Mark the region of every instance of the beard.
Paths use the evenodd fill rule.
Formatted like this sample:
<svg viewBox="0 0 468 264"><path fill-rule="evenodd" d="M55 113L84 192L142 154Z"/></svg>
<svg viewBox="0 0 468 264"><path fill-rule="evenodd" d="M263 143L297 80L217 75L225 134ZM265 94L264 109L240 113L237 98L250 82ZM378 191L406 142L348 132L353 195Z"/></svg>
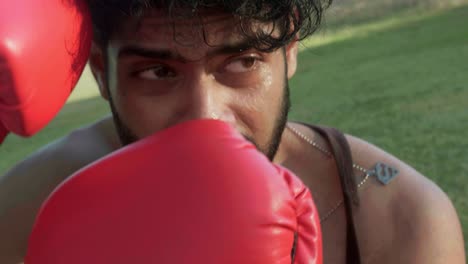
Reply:
<svg viewBox="0 0 468 264"><path fill-rule="evenodd" d="M113 102L113 100L110 94L110 92L108 89L109 95L109 102L114 122L115 127L119 137L122 146L126 146L138 141L139 139L131 130L128 126L123 123L117 111Z"/></svg>
<svg viewBox="0 0 468 264"><path fill-rule="evenodd" d="M246 140L250 142L272 162L278 150L279 146L281 142L282 135L287 123L288 117L289 112L291 107L289 89L288 81L286 79L282 100L280 104L279 111L275 120L271 135L266 146L261 146L251 137L243 135Z"/></svg>
<svg viewBox="0 0 468 264"><path fill-rule="evenodd" d="M268 142L265 146L261 146L251 137L244 135L243 136L246 140L250 142L272 162L278 150L281 140L283 132L286 126L289 112L291 107L288 80L285 78L284 90L277 116L274 122L274 125ZM122 145L125 146L140 140L132 131L121 119L115 106L108 86L106 88L109 95L109 102L115 126Z"/></svg>

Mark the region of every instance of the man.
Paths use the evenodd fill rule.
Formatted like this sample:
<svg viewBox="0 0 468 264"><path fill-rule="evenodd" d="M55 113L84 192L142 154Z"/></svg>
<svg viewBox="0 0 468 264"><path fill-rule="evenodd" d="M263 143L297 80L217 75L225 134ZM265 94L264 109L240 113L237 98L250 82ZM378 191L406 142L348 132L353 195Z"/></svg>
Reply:
<svg viewBox="0 0 468 264"><path fill-rule="evenodd" d="M0 263L20 263L25 252L29 233L39 206L53 189L72 173L119 148L166 128L187 120L207 118L222 120L231 124L274 162L283 165L297 174L311 190L322 219L325 264L360 263L465 263L463 240L457 215L449 199L436 185L407 165L389 154L362 140L348 135L345 142L335 130L312 129L302 124L287 122L289 106L288 81L296 73L298 40L310 35L318 26L324 3L315 1L110 1L90 1L95 34L90 64L103 98L109 102L112 116L74 132L44 148L19 164L0 179ZM348 177L354 164L353 178Z"/></svg>

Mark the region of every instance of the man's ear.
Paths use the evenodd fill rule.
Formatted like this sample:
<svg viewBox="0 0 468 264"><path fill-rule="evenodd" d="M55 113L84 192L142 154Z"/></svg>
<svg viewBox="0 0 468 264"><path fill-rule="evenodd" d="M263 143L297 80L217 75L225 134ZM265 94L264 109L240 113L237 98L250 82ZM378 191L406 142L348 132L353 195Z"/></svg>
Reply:
<svg viewBox="0 0 468 264"><path fill-rule="evenodd" d="M91 49L89 60L89 63L91 71L97 83L102 97L107 100L109 99L109 96L107 88L107 84L104 83L106 79L105 76L106 72L105 71L105 57L103 53L104 52L97 44L93 42Z"/></svg>
<svg viewBox="0 0 468 264"><path fill-rule="evenodd" d="M288 79L291 79L294 75L296 71L297 67L298 44L299 42L298 40L294 40L286 46L286 61L288 69L287 74Z"/></svg>

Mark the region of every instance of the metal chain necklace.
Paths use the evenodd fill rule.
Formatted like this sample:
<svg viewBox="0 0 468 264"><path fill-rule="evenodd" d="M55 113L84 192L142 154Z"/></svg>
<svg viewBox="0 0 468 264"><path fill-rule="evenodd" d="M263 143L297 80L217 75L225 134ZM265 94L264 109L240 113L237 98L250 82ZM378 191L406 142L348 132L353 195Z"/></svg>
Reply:
<svg viewBox="0 0 468 264"><path fill-rule="evenodd" d="M305 141L321 152L328 157L333 157L332 153L321 146L318 143L311 139L307 137L296 129L288 124L287 127L289 129L297 136ZM357 165L358 164L353 163L353 168L362 172L366 175L363 179L357 186L358 189L362 187L366 182L369 178L369 177L375 173L375 171L371 171L367 170L361 166ZM344 199L342 199L338 202L337 202L335 206L320 218L321 223L325 221L332 215L343 205L344 201Z"/></svg>

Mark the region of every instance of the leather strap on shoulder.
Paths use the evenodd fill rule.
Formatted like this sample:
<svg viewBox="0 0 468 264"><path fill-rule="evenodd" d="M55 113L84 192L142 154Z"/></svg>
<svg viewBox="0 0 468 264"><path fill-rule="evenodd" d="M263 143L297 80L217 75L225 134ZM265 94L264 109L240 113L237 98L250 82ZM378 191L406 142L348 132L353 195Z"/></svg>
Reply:
<svg viewBox="0 0 468 264"><path fill-rule="evenodd" d="M353 206L359 206L359 197L358 197L356 181L354 176L353 167L353 161L350 146L343 133L334 128L311 125L304 123L300 123L310 128L324 138L328 144L334 157L339 175L344 197L344 204L346 212L347 230L347 264L357 264L361 263L359 247L355 227L353 216Z"/></svg>

